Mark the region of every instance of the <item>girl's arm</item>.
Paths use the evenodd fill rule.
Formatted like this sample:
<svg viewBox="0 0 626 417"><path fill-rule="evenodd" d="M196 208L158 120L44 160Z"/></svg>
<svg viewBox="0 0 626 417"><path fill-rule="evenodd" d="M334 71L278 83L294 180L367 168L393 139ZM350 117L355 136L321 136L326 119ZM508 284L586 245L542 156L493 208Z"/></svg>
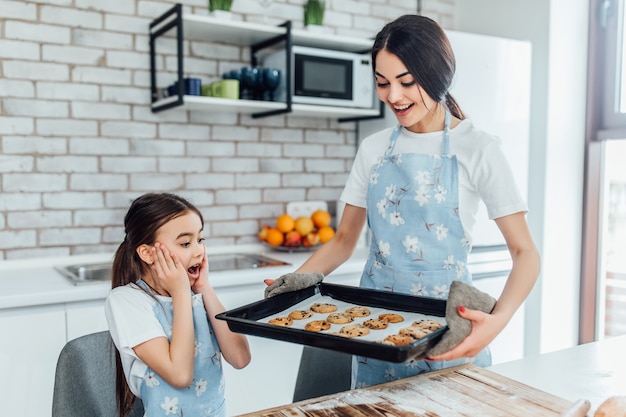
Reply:
<svg viewBox="0 0 626 417"><path fill-rule="evenodd" d="M331 273L351 256L357 244L366 220L366 209L348 204L346 204L341 220L334 237L329 241L324 244L295 271L298 272L321 272L325 276Z"/></svg>
<svg viewBox="0 0 626 417"><path fill-rule="evenodd" d="M194 356L194 335L191 292L186 270L175 256L170 254L168 250L157 243L153 249L155 261L152 266L152 275L169 294L172 299L173 317L171 343L166 337L158 337L147 341L133 348L138 357L168 383L176 388L184 388L190 386L193 380Z"/></svg>
<svg viewBox="0 0 626 417"><path fill-rule="evenodd" d="M524 214L522 212L502 217L495 220L504 237L513 261L512 269L502 292L491 314L487 314L477 310L463 309L459 308L458 314L462 317L472 321L472 330L469 336L452 350L436 357L429 358L435 360L450 360L462 357L474 357L483 349L499 334L509 321L515 312L524 301L534 286L540 271L540 256L529 231Z"/></svg>
<svg viewBox="0 0 626 417"><path fill-rule="evenodd" d="M244 335L232 332L229 328L227 322L219 319L215 318L216 315L225 311L225 309L211 285L205 285L201 291L205 308L219 345L225 360L236 369L242 369L250 363L251 355L247 339Z"/></svg>
<svg viewBox="0 0 626 417"><path fill-rule="evenodd" d="M244 335L231 332L226 321L215 318L216 315L225 311L225 308L212 287L208 280L209 267L206 254L201 263L200 277L193 284L192 289L196 294L201 293L205 309L225 360L236 369L241 369L248 365L251 359L251 356L247 339Z"/></svg>

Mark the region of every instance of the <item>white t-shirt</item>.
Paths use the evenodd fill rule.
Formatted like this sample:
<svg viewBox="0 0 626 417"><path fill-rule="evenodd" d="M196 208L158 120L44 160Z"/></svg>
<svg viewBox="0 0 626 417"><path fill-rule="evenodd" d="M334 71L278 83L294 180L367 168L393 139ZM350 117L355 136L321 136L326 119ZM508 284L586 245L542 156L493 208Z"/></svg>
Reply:
<svg viewBox="0 0 626 417"><path fill-rule="evenodd" d="M156 300L137 285L132 283L127 285L114 288L108 296L105 303L105 313L112 339L119 351L126 379L133 394L140 397L140 386L148 366L138 358L132 348L144 342L157 337L167 337L162 326L153 312L153 308L157 304ZM170 299L156 295L157 298Z"/></svg>
<svg viewBox="0 0 626 417"><path fill-rule="evenodd" d="M501 139L477 129L469 119L465 119L450 131L450 153L457 156L459 172L459 213L466 235L471 238L480 200L484 201L490 220L520 212L527 212L528 208L519 190L508 162L501 148ZM370 173L373 167L384 154L389 144L392 127L373 134L364 139L359 148L347 182L340 198L345 202L354 206L366 208L366 197ZM441 154L443 132L413 133L402 127L392 154L408 153Z"/></svg>

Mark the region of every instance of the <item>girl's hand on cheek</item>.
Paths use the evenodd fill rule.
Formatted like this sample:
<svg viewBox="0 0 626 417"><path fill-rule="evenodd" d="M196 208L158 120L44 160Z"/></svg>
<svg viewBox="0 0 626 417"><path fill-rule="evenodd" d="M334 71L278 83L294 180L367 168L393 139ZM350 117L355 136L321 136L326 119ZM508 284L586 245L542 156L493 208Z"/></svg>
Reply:
<svg viewBox="0 0 626 417"><path fill-rule="evenodd" d="M206 252L202 259L200 267L199 276L197 280L193 283L192 290L196 293L201 292L204 287L208 285L209 266L207 257Z"/></svg>
<svg viewBox="0 0 626 417"><path fill-rule="evenodd" d="M156 273L156 279L161 287L162 287L171 295L177 291L184 290L189 291L190 287L187 272L175 254L169 252L169 250L163 245L157 242L153 248L155 263L154 261L153 268Z"/></svg>

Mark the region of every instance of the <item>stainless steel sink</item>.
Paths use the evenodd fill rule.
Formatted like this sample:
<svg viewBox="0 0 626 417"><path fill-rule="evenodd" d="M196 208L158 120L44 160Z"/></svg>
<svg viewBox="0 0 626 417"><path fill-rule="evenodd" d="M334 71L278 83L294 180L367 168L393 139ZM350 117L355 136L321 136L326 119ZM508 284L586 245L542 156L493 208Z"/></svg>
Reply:
<svg viewBox="0 0 626 417"><path fill-rule="evenodd" d="M288 263L259 254L233 253L215 254L208 255L209 269L212 272L234 270L251 269L289 265ZM92 264L82 264L55 266L56 270L71 281L75 285L81 285L91 283L111 281L112 269L111 263L94 263Z"/></svg>
<svg viewBox="0 0 626 417"><path fill-rule="evenodd" d="M73 284L78 285L94 282L111 281L111 263L98 263L96 264L81 264L61 266L57 266L54 268L73 283Z"/></svg>
<svg viewBox="0 0 626 417"><path fill-rule="evenodd" d="M251 269L289 265L291 264L259 254L233 253L228 253L226 254L216 254L208 255L209 269L211 272L232 270Z"/></svg>

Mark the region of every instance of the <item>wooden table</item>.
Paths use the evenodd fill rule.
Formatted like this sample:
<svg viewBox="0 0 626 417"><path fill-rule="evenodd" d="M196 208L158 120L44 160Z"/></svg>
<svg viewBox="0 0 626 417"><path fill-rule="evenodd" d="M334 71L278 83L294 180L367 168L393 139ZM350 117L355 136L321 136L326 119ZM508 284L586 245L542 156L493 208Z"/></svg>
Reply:
<svg viewBox="0 0 626 417"><path fill-rule="evenodd" d="M284 417L327 417L334 416L357 417L406 417L413 416L436 417L454 417L458 416L487 417L494 416L547 417L558 416L570 407L572 402L550 394L482 368L470 364L379 385L363 389L352 390L247 414L243 416Z"/></svg>

